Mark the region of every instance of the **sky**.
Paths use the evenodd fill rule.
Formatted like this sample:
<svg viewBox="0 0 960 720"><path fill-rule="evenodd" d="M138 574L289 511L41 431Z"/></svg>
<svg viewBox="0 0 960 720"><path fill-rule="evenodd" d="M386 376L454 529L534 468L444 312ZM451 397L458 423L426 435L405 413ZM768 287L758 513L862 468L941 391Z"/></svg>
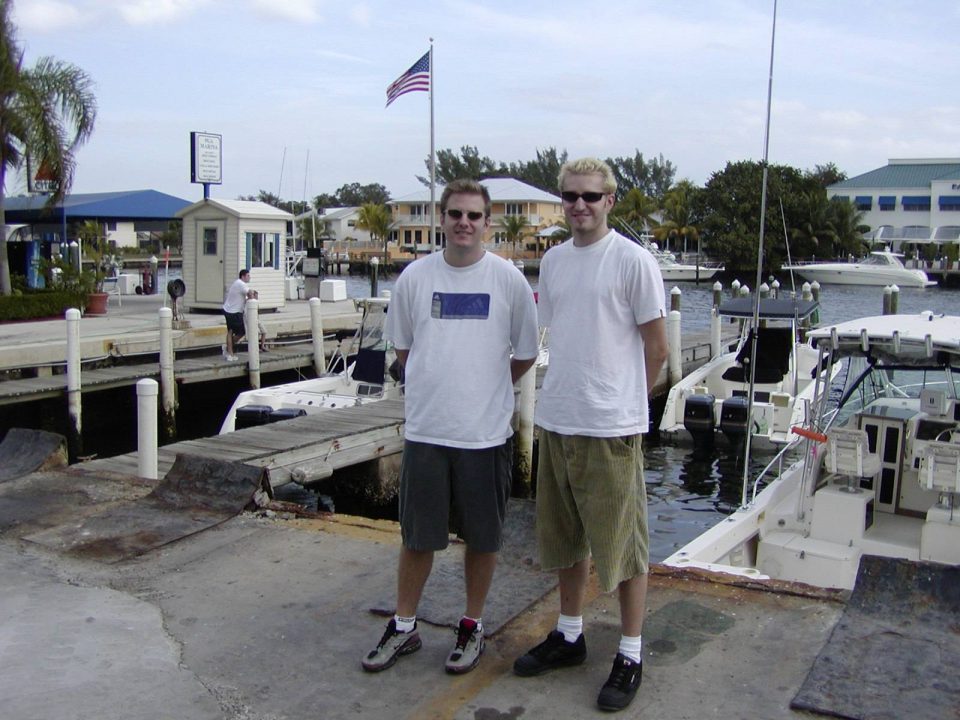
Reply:
<svg viewBox="0 0 960 720"><path fill-rule="evenodd" d="M499 163L534 159L537 149L556 147L574 157L662 156L676 167L676 177L702 185L729 162L763 159L774 0L624 0L602 3L565 0L336 0L14 0L13 16L27 66L47 54L80 67L92 77L99 108L93 137L78 151L73 193L153 189L192 201L203 197L202 185L190 184L190 131L222 135L223 184L211 186L211 196L230 199L264 190L294 201L334 192L346 183L381 183L396 198L418 191L430 148L430 104L427 92L409 93L385 108L385 88L434 44L434 144L437 150L470 145ZM960 52L960 2L955 0L780 0L777 11L768 160L805 170L832 162L851 177L884 166L890 158L960 158ZM7 193L25 193L26 178L8 178Z"/></svg>

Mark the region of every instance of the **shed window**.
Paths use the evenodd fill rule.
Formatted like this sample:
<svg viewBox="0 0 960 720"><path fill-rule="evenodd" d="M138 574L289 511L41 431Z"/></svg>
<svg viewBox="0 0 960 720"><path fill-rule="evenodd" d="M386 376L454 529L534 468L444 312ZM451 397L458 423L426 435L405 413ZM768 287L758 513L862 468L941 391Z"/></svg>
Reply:
<svg viewBox="0 0 960 720"><path fill-rule="evenodd" d="M278 269L280 233L264 233L246 232L247 256L249 260L248 266L252 268L266 267Z"/></svg>

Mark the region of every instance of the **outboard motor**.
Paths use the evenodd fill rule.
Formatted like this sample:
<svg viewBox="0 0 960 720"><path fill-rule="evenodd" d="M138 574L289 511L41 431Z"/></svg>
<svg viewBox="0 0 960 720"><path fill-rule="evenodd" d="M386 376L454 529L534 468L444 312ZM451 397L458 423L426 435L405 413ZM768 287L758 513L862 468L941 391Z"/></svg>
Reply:
<svg viewBox="0 0 960 720"><path fill-rule="evenodd" d="M234 426L236 430L263 425L270 423L270 415L274 411L272 407L268 405L256 405L252 404L237 408Z"/></svg>
<svg viewBox="0 0 960 720"><path fill-rule="evenodd" d="M271 412L269 416L269 423L278 422L297 417L305 416L307 414L305 410L301 408L280 408Z"/></svg>
<svg viewBox="0 0 960 720"><path fill-rule="evenodd" d="M748 412L748 398L741 396L736 396L724 400L721 407L720 429L730 442L735 445L742 443L747 433L749 425Z"/></svg>
<svg viewBox="0 0 960 720"><path fill-rule="evenodd" d="M711 394L695 394L687 396L685 400L683 421L685 429L690 433L695 447L708 447L712 445L715 431L715 421L714 417L715 396Z"/></svg>

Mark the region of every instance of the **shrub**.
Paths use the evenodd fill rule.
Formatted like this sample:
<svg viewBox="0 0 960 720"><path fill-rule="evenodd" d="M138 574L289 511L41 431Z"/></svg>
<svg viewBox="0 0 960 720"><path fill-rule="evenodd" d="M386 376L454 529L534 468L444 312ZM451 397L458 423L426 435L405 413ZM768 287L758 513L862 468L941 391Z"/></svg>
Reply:
<svg viewBox="0 0 960 720"><path fill-rule="evenodd" d="M0 322L20 321L33 319L62 318L66 310L70 308L84 308L86 300L86 294L76 290L49 290L51 291L29 292L18 295L0 296Z"/></svg>

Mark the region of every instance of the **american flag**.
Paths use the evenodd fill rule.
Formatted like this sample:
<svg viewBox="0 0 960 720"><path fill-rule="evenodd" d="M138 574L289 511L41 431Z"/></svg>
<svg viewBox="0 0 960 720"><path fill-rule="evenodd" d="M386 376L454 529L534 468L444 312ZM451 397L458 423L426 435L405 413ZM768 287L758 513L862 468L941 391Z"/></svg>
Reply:
<svg viewBox="0 0 960 720"><path fill-rule="evenodd" d="M409 92L422 91L430 91L430 52L428 51L404 73L391 84L386 90L387 100L387 107L398 97Z"/></svg>

